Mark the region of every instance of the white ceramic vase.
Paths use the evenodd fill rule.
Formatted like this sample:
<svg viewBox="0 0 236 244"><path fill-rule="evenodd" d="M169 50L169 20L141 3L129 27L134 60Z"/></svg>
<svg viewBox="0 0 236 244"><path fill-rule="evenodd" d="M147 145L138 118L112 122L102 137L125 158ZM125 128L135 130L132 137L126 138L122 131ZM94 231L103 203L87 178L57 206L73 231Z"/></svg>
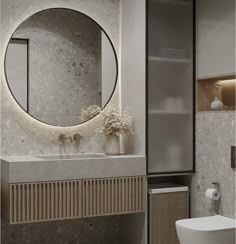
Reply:
<svg viewBox="0 0 236 244"><path fill-rule="evenodd" d="M105 147L106 154L111 155L115 155L120 154L120 143L119 136L106 136L106 149Z"/></svg>
<svg viewBox="0 0 236 244"><path fill-rule="evenodd" d="M218 111L222 110L224 105L218 98L219 97L215 97L215 99L211 104L211 109L217 111Z"/></svg>

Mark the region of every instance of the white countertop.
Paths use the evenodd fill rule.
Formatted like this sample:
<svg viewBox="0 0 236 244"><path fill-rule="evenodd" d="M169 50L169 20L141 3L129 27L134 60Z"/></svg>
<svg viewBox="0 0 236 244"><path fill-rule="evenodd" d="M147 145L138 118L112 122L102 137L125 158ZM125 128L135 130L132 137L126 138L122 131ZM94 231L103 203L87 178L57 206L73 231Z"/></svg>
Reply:
<svg viewBox="0 0 236 244"><path fill-rule="evenodd" d="M80 159L45 159L37 158L37 156L6 156L2 158L2 180L9 183L31 182L46 181L68 180L96 178L117 177L135 176L146 175L146 159L144 156L136 155L104 155L104 157Z"/></svg>
<svg viewBox="0 0 236 244"><path fill-rule="evenodd" d="M19 156L4 156L0 159L9 162L41 162L46 160L39 157L48 156L56 156L60 157L61 156L63 157L64 155L28 155L23 155ZM68 156L70 156L90 155L98 155L102 157L98 158L95 159L122 159L139 158L144 158L144 156L138 155L134 155L126 154L128 155L123 154L117 155L108 155L100 153L95 153L97 154L72 154ZM64 160L76 160L74 159L61 159ZM52 159L49 160L52 161ZM92 159L92 156L91 157Z"/></svg>

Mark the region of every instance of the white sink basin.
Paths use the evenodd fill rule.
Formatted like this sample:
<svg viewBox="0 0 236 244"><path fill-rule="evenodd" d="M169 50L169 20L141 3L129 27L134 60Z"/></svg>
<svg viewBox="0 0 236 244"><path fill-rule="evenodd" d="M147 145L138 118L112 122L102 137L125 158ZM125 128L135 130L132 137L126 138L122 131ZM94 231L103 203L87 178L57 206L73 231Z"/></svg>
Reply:
<svg viewBox="0 0 236 244"><path fill-rule="evenodd" d="M106 157L106 155L100 154L80 154L76 155L49 155L35 156L35 157L45 160L60 160L77 159L89 159L102 158Z"/></svg>

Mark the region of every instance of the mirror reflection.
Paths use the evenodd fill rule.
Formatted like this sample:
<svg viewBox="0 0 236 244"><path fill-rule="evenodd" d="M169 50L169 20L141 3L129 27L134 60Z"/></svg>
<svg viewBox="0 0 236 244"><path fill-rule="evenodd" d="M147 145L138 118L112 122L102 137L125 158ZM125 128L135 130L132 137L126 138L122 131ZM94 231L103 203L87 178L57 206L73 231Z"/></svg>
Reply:
<svg viewBox="0 0 236 244"><path fill-rule="evenodd" d="M109 101L114 91L117 79L117 60L114 48L109 38L102 28L93 20L89 17L79 12L68 9L55 8L41 11L30 17L19 26L12 36L7 49L5 63L5 67L6 75L10 91L18 103L28 114L37 119L48 124L59 126L68 126L75 125L90 119L96 115ZM92 112L87 117L80 113L88 108L92 108Z"/></svg>

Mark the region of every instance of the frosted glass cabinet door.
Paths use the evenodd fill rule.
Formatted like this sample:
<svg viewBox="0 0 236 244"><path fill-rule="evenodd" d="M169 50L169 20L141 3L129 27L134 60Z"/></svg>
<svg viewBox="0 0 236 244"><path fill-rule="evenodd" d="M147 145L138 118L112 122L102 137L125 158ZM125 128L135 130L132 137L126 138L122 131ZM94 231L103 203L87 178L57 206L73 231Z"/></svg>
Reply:
<svg viewBox="0 0 236 244"><path fill-rule="evenodd" d="M148 124L148 144L147 148L148 164L148 171L150 174L193 171L193 116L194 112L193 103L194 85L193 76L194 72L193 67L194 62L193 47L193 38L194 34L193 21L194 0L148 0L148 77L147 84L148 94L147 98L148 106L147 114Z"/></svg>

